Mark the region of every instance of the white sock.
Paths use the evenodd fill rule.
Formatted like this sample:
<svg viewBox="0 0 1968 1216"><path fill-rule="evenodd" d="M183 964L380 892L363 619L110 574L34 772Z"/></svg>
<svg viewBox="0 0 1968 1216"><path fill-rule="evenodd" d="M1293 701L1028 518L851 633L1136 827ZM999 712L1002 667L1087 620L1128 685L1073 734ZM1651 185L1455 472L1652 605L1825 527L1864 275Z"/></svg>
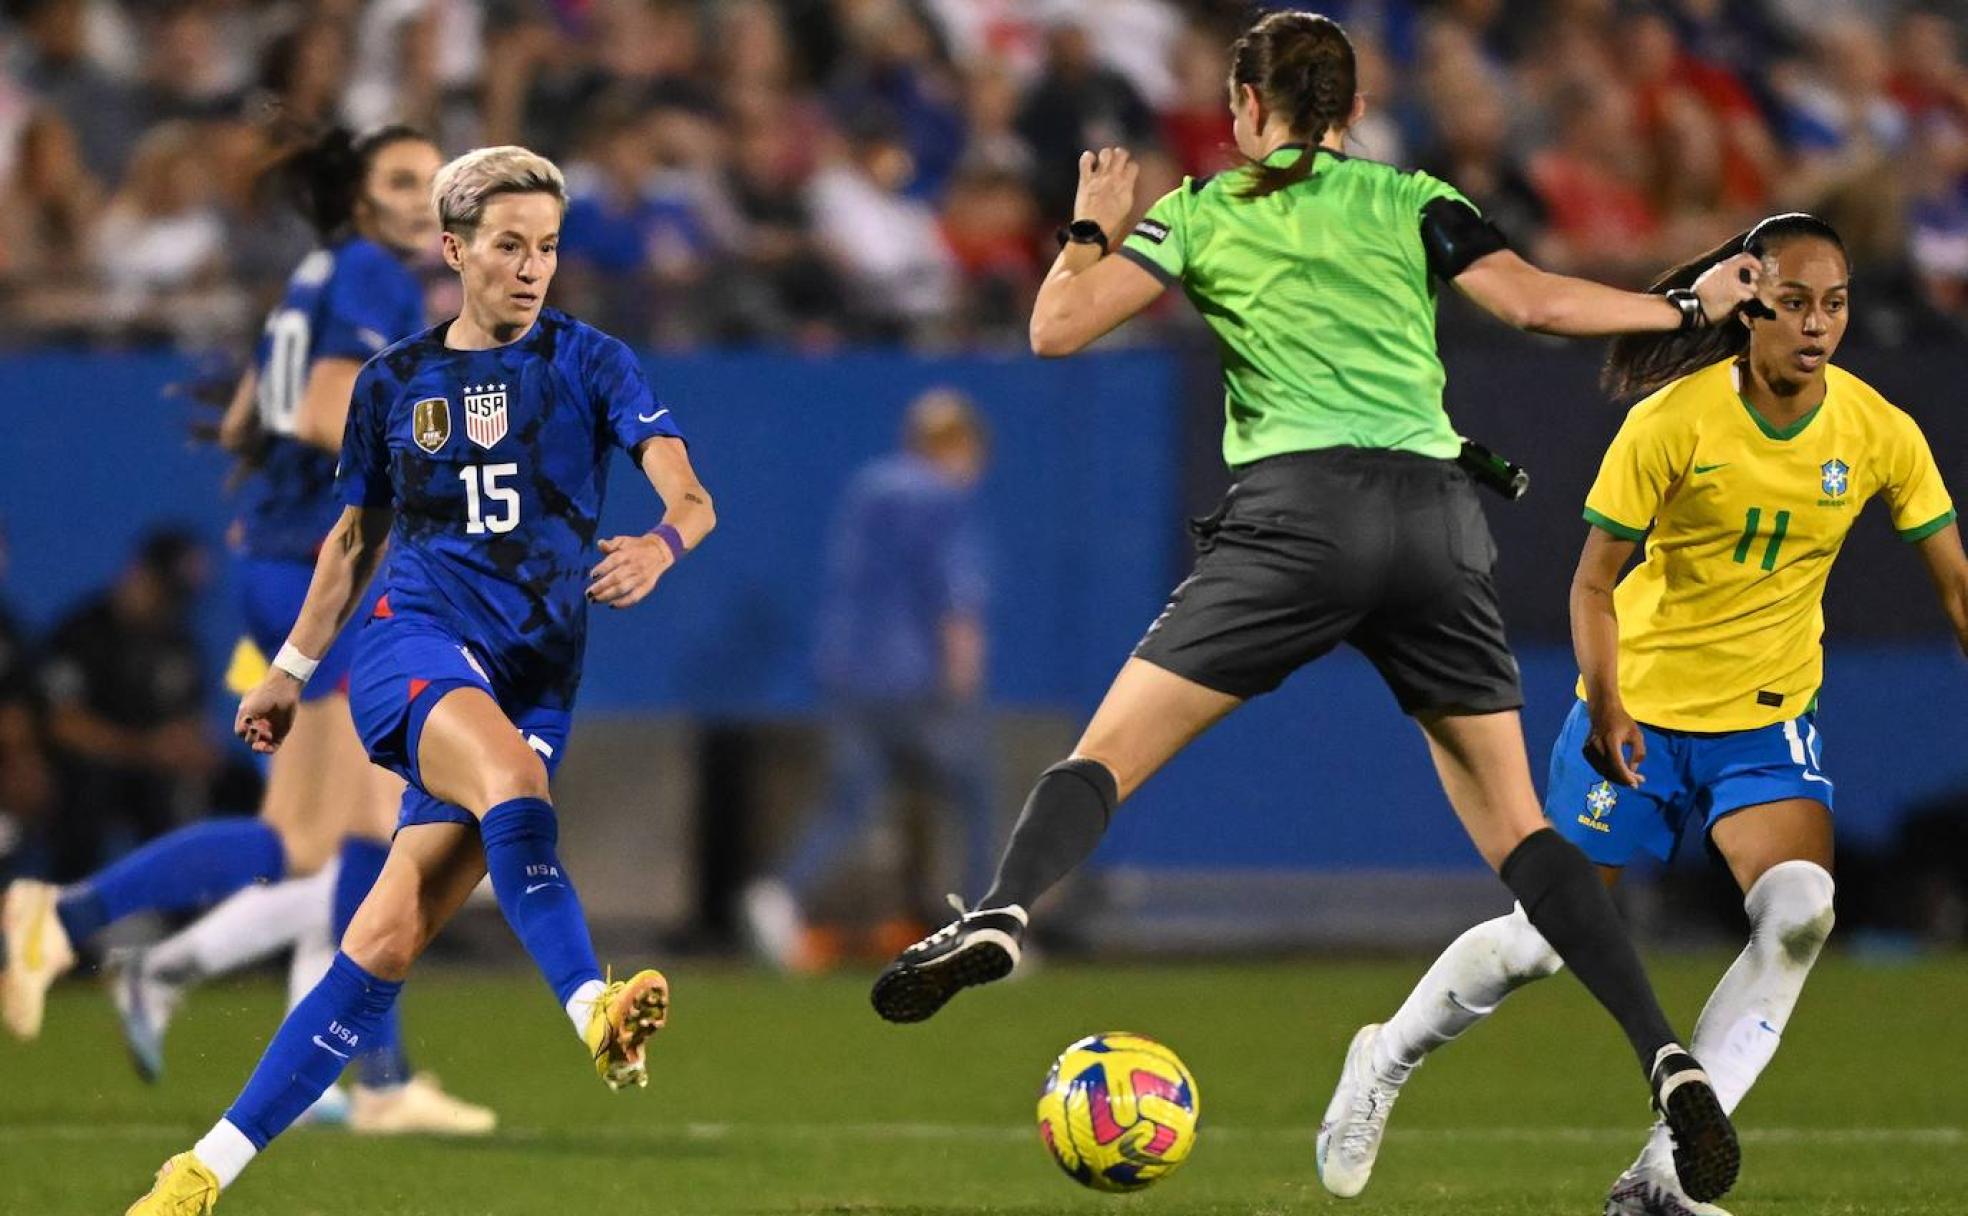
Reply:
<svg viewBox="0 0 1968 1216"><path fill-rule="evenodd" d="M339 943L333 938L328 922L325 918L318 927L312 927L294 944L290 962L288 980L288 1009L292 1009L315 988L326 974L339 948Z"/></svg>
<svg viewBox="0 0 1968 1216"><path fill-rule="evenodd" d="M246 1135L227 1121L222 1119L192 1148L196 1158L214 1173L222 1190L233 1183L259 1151Z"/></svg>
<svg viewBox="0 0 1968 1216"><path fill-rule="evenodd" d="M1702 1064L1725 1111L1732 1113L1776 1052L1783 1031L1809 973L1833 926L1835 885L1830 874L1811 861L1793 860L1769 868L1744 897L1751 928L1748 944L1715 988L1699 1017L1689 1050ZM1665 1127L1657 1125L1638 1165L1671 1161L1671 1147Z"/></svg>
<svg viewBox="0 0 1968 1216"><path fill-rule="evenodd" d="M1431 1051L1458 1036L1493 1011L1512 990L1559 970L1563 963L1529 921L1520 905L1511 914L1478 924L1465 932L1442 953L1377 1037L1373 1057L1375 1069L1385 1080L1400 1082Z"/></svg>
<svg viewBox="0 0 1968 1216"><path fill-rule="evenodd" d="M254 884L243 888L147 953L146 969L166 977L179 976L202 979L224 974L259 961L295 944L298 937L318 923L325 933L333 887L333 866L312 876L269 884Z"/></svg>
<svg viewBox="0 0 1968 1216"><path fill-rule="evenodd" d="M601 980L591 980L582 984L565 1004L565 1009L573 1025L577 1035L585 1040L585 1034L595 1001L600 998L606 987Z"/></svg>

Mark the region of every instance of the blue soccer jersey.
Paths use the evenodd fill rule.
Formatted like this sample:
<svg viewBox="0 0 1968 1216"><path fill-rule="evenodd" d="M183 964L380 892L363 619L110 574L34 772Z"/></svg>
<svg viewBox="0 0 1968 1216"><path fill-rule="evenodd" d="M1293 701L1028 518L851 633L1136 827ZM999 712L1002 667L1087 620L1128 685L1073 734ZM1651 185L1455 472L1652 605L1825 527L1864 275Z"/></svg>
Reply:
<svg viewBox="0 0 1968 1216"><path fill-rule="evenodd" d="M296 438L295 425L311 367L321 358L364 360L425 327L425 305L421 283L402 261L374 241L355 237L307 255L291 275L282 303L269 316L255 352L259 425L270 441L260 466L242 489L241 516L244 549L251 556L312 562L320 543L340 515L341 505L335 490L336 457Z"/></svg>
<svg viewBox="0 0 1968 1216"><path fill-rule="evenodd" d="M650 438L681 436L669 410L657 401L636 358L623 343L556 310L547 309L524 338L484 352L449 349L443 344L448 323L397 344L366 365L354 390L340 473L341 495L349 506L394 508L396 515L380 615L429 619L472 647L506 702L548 708L572 707L584 648L589 573L599 556L593 547L613 448L634 452Z"/></svg>

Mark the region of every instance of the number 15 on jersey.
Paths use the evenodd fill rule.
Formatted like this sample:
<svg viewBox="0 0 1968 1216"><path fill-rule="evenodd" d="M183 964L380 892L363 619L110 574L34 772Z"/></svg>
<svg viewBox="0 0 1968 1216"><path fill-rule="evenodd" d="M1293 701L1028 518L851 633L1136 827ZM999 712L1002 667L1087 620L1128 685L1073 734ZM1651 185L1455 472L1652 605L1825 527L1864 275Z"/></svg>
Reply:
<svg viewBox="0 0 1968 1216"><path fill-rule="evenodd" d="M517 489L502 482L518 473L517 463L502 463L491 465L470 465L459 468L458 475L467 490L467 535L502 534L512 531L518 525L520 514L520 497ZM489 514L488 509L498 513Z"/></svg>

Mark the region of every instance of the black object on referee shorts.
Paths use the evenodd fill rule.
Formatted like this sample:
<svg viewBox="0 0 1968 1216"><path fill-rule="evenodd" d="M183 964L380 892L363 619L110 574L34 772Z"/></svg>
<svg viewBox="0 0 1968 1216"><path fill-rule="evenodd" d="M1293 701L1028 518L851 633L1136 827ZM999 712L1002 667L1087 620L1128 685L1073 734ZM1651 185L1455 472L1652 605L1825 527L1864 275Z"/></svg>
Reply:
<svg viewBox="0 0 1968 1216"><path fill-rule="evenodd" d="M1523 705L1518 665L1509 650L1492 577L1496 550L1471 480L1455 463L1400 451L1344 447L1280 455L1240 466L1228 495L1210 516L1190 523L1198 538L1198 563L1134 651L1135 656L1215 690L1244 699L1273 690L1294 671L1346 641L1373 662L1406 714L1499 712Z"/></svg>

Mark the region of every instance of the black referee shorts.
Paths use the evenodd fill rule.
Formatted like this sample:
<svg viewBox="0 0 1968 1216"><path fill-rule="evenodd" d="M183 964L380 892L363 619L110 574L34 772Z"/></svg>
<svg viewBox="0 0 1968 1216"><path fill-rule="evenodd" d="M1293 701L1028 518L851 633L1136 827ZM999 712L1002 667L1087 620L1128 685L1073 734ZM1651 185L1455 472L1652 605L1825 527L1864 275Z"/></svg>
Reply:
<svg viewBox="0 0 1968 1216"><path fill-rule="evenodd" d="M1212 516L1191 523L1198 536L1199 561L1135 650L1135 656L1210 688L1244 699L1271 691L1295 670L1347 641L1373 662L1405 713L1487 713L1522 707L1519 669L1507 643L1492 578L1496 550L1470 479L1454 462L1381 449L1337 448L1277 456L1240 467L1235 483Z"/></svg>

